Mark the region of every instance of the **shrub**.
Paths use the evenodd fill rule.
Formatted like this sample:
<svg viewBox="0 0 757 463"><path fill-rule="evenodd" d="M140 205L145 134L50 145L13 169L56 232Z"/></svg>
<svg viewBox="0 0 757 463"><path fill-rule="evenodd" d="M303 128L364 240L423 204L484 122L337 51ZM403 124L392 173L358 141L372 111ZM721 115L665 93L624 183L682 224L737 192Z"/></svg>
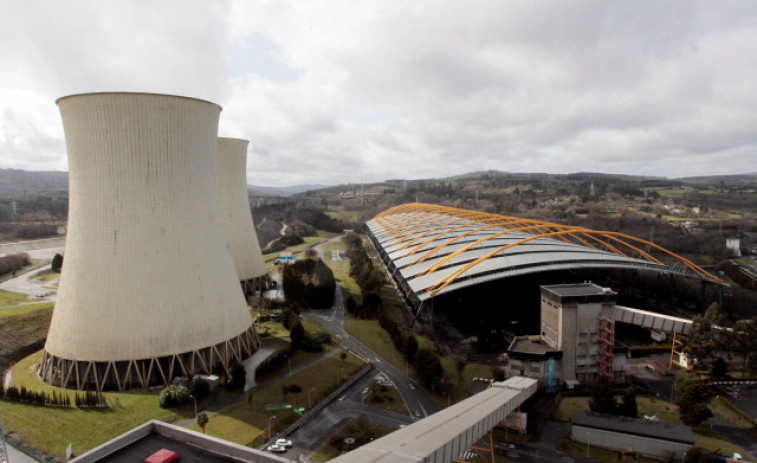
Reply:
<svg viewBox="0 0 757 463"><path fill-rule="evenodd" d="M210 390L210 385L208 381L202 378L198 377L190 381L188 388L189 391L192 396L199 400L201 400L209 396Z"/></svg>
<svg viewBox="0 0 757 463"><path fill-rule="evenodd" d="M161 391L158 398L160 407L163 408L175 407L183 404L189 400L189 390L184 386L174 385L169 385Z"/></svg>
<svg viewBox="0 0 757 463"><path fill-rule="evenodd" d="M293 385L289 385L288 389L290 393L300 393L302 392L302 388L297 384L291 384Z"/></svg>
<svg viewBox="0 0 757 463"><path fill-rule="evenodd" d="M237 361L234 361L231 366L231 378L227 381L225 386L227 390L236 390L243 389L246 383L246 369L243 364Z"/></svg>

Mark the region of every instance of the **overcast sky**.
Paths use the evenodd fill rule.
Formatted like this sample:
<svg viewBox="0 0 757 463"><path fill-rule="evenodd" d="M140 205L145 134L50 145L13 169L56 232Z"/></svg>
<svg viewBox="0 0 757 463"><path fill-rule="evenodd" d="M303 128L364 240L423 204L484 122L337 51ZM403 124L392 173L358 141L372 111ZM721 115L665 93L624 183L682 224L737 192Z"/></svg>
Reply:
<svg viewBox="0 0 757 463"><path fill-rule="evenodd" d="M757 2L701 1L406 1L236 0L226 1L74 1L0 0L0 167L33 170L68 170L62 127L55 99L66 94L100 91L138 91L184 95L210 100L223 106L218 134L249 139L248 182L259 185L321 184L440 177L487 169L515 172L605 172L673 177L757 172Z"/></svg>

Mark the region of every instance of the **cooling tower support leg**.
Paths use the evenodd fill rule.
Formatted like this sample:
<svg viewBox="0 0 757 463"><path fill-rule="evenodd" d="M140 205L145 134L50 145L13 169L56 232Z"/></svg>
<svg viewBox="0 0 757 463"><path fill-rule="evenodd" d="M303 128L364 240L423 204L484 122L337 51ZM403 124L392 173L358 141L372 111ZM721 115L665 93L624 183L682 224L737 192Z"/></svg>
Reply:
<svg viewBox="0 0 757 463"><path fill-rule="evenodd" d="M259 348L260 340L253 325L244 332L232 339L214 346L181 354L146 359L102 362L82 360L70 360L56 357L48 352L44 351L39 374L46 382L63 387L74 387L79 390L90 388L100 391L111 389L123 390L135 388L146 388L155 384L169 385L175 376L190 377L197 373L212 374L214 368L221 368L229 376L231 364L249 356Z"/></svg>

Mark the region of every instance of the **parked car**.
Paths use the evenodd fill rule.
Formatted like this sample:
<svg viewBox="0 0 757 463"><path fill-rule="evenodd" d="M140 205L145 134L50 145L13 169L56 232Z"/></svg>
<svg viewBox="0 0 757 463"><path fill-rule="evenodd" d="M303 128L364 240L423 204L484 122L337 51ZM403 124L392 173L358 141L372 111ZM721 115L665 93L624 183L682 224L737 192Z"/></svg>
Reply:
<svg viewBox="0 0 757 463"><path fill-rule="evenodd" d="M291 448L293 444L291 440L280 438L279 440L278 438L274 444L275 445L281 446L287 448Z"/></svg>
<svg viewBox="0 0 757 463"><path fill-rule="evenodd" d="M286 448L286 447L275 444L271 444L267 449L269 451L275 453L285 453L287 449Z"/></svg>

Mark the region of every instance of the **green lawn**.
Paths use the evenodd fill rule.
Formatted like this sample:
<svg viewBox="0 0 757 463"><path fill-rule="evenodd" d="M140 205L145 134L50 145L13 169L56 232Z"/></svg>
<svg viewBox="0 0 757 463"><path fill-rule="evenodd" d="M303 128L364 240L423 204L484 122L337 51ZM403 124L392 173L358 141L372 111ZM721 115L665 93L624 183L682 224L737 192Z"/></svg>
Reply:
<svg viewBox="0 0 757 463"><path fill-rule="evenodd" d="M27 302L31 302L35 300L28 297L26 294L3 290L0 290L0 307L15 305Z"/></svg>
<svg viewBox="0 0 757 463"><path fill-rule="evenodd" d="M55 272L50 269L39 272L31 277L32 279L45 282L51 281L60 278L60 272Z"/></svg>
<svg viewBox="0 0 757 463"><path fill-rule="evenodd" d="M310 390L310 401L313 406L323 399L337 387L337 380L342 384L347 377L359 371L363 363L351 353L343 363L337 354L291 377L285 377L269 388L254 393L251 402L243 401L209 415L209 422L205 429L207 434L232 441L243 445L256 446L262 445L267 439L267 426L271 416L271 432L279 432L295 421L299 416L291 410L300 407L308 408L308 390ZM282 385L290 386L297 383L302 389L301 393L288 393L285 398L282 392ZM267 406L276 404L290 404L292 409L268 411ZM194 422L189 428L195 430L200 430Z"/></svg>
<svg viewBox="0 0 757 463"><path fill-rule="evenodd" d="M191 417L192 413L189 406L178 409L166 410L158 406L157 393L133 392L135 393L105 393L106 398L111 402L118 402L119 406L103 411L96 411L67 408L56 408L27 405L13 402L0 401L0 414L2 418L5 432L60 461L64 460L65 449L70 442L74 453L78 455L126 431L151 419L156 419L171 423L183 418ZM51 386L38 379L36 369L42 353L38 352L20 361L13 369L12 384L38 390L49 392L55 390L61 393L68 392L73 400L73 392Z"/></svg>
<svg viewBox="0 0 757 463"><path fill-rule="evenodd" d="M357 211L330 211L325 213L327 215L332 218L339 220L350 222L357 222Z"/></svg>
<svg viewBox="0 0 757 463"><path fill-rule="evenodd" d="M373 407L401 414L409 415L409 413L400 394L399 393L396 388L388 386L382 386L371 392L364 398L364 404Z"/></svg>
<svg viewBox="0 0 757 463"><path fill-rule="evenodd" d="M0 310L0 319L8 317L19 315L25 315L34 313L41 310L50 310L51 313L54 303L50 302L43 302L41 303L32 303L20 306L7 308Z"/></svg>

